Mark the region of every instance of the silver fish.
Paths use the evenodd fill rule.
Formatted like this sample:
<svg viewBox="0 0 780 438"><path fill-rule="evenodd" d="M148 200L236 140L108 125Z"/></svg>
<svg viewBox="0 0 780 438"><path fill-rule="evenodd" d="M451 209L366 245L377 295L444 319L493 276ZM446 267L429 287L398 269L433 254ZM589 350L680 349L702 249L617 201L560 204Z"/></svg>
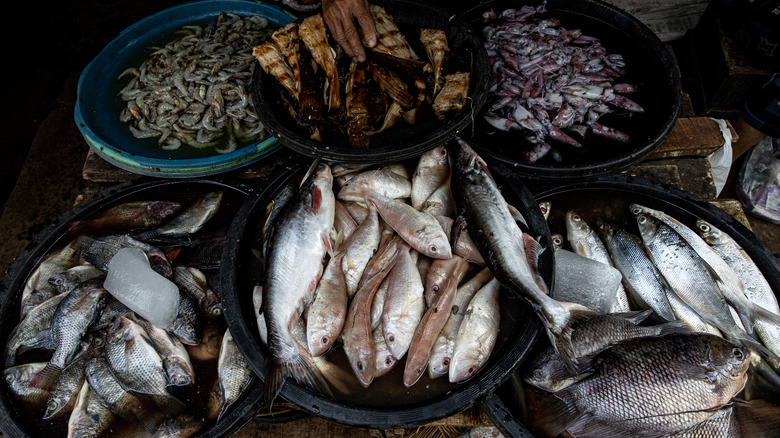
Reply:
<svg viewBox="0 0 780 438"><path fill-rule="evenodd" d="M107 432L110 426L114 422L115 417L108 407L103 404L91 389L88 383L83 382L77 396L75 406L68 420L68 438L98 437Z"/></svg>
<svg viewBox="0 0 780 438"><path fill-rule="evenodd" d="M750 257L738 243L727 234L702 219L698 219L696 224L699 234L732 269L745 286L745 295L753 302L775 314L780 314L780 308L776 297L771 287L764 276Z"/></svg>
<svg viewBox="0 0 780 438"><path fill-rule="evenodd" d="M213 191L207 193L184 208L175 216L161 226L149 231L139 233L136 237L139 240L145 240L160 236L165 236L169 237L191 235L198 231L215 215L219 208L223 197L223 191Z"/></svg>
<svg viewBox="0 0 780 438"><path fill-rule="evenodd" d="M327 393L327 384L319 373L310 353L292 335L290 328L300 316L305 303L310 301L323 270L322 262L327 252L332 250L329 234L334 222L335 199L332 189L332 177L329 166L321 162L299 189L295 196L279 215L273 241L268 250L265 271L265 282L263 290L264 315L268 332L268 346L269 354L266 360L266 378L264 392L264 403L270 409L286 378L291 376L299 382Z"/></svg>
<svg viewBox="0 0 780 438"><path fill-rule="evenodd" d="M47 366L30 382L31 386L44 389L49 389L76 352L83 336L98 319L108 300L109 293L102 287L102 281L96 280L90 280L68 293L59 304L52 317L50 330L52 345L56 348Z"/></svg>
<svg viewBox="0 0 780 438"><path fill-rule="evenodd" d="M385 301L389 284L386 278L380 285L377 291L371 304L371 329L376 330L381 324L381 319L384 308Z"/></svg>
<svg viewBox="0 0 780 438"><path fill-rule="evenodd" d="M330 259L317 286L313 300L309 305L306 311L306 331L307 343L309 350L313 356L320 356L330 349L340 335L346 318L348 297L347 284L342 267L343 252Z"/></svg>
<svg viewBox="0 0 780 438"><path fill-rule="evenodd" d="M462 285L457 288L452 304L451 313L433 345L428 367L429 377L436 378L448 374L457 335L459 329L467 310L469 303L478 290L494 277L489 269L485 268Z"/></svg>
<svg viewBox="0 0 780 438"><path fill-rule="evenodd" d="M220 299L215 292L211 289L203 272L196 268L178 265L174 267L173 282L179 286L180 290L189 295L198 305L202 313L211 318L215 318L221 316L223 311L222 304Z"/></svg>
<svg viewBox="0 0 780 438"><path fill-rule="evenodd" d="M422 210L425 203L434 192L438 188L448 180L450 172L448 152L445 145L441 145L423 153L420 157L414 175L412 176L411 191L411 205L418 210Z"/></svg>
<svg viewBox="0 0 780 438"><path fill-rule="evenodd" d="M181 209L182 205L176 202L168 201L135 201L120 204L112 207L90 218L69 223L68 228L69 233L73 236L84 234L94 235L109 234L137 229L149 228L159 226Z"/></svg>
<svg viewBox="0 0 780 438"><path fill-rule="evenodd" d="M362 172L351 179L339 190L337 198L342 201L350 201L364 203L366 195L373 193L395 199L409 198L413 184L407 179L390 170L381 169L377 169Z"/></svg>
<svg viewBox="0 0 780 438"><path fill-rule="evenodd" d="M381 317L383 335L389 350L394 358L400 359L405 356L415 330L424 312L425 307L423 295L423 284L418 271L407 247L401 251L398 259L386 279L388 286Z"/></svg>
<svg viewBox="0 0 780 438"><path fill-rule="evenodd" d="M539 208L545 220L547 220L551 211L552 205L553 204L549 201L543 201L539 203Z"/></svg>
<svg viewBox="0 0 780 438"><path fill-rule="evenodd" d="M252 371L243 355L239 350L229 330L226 330L222 342L217 366L219 383L223 396L223 402L218 419L222 417L238 398L254 376Z"/></svg>
<svg viewBox="0 0 780 438"><path fill-rule="evenodd" d="M35 362L6 368L4 371L4 377L8 390L18 399L26 403L39 406L46 403L49 393L48 389L35 387L30 385L32 379L42 371L48 363L44 362Z"/></svg>
<svg viewBox="0 0 780 438"><path fill-rule="evenodd" d="M173 274L170 262L167 257L159 248L144 242L142 242L126 234L124 235L110 235L94 239L86 235L78 236L71 245L81 252L83 258L92 265L103 271L108 271L108 267L109 263L115 254L121 249L131 247L136 247L142 249L146 254L149 260L151 268L165 277L169 277Z"/></svg>
<svg viewBox="0 0 780 438"><path fill-rule="evenodd" d="M485 262L477 247L467 230L460 231L459 237L455 243L453 250L453 254L463 257L476 264L484 266ZM446 234L450 235L454 221L454 220L449 217L440 215L434 217L436 217Z"/></svg>
<svg viewBox="0 0 780 438"><path fill-rule="evenodd" d="M667 292L662 283L658 280L659 274L657 269L645 252L642 239L618 226L599 219L597 223L607 249L616 268L622 273L624 281L633 301L653 310L659 316L668 321L677 319L669 303Z"/></svg>
<svg viewBox="0 0 780 438"><path fill-rule="evenodd" d="M155 326L146 320L140 317L133 320L139 324L148 336L149 340L162 361L166 376L168 385L181 386L185 386L193 384L195 380L195 374L191 359L185 347L178 338L166 331Z"/></svg>
<svg viewBox="0 0 780 438"><path fill-rule="evenodd" d="M567 239L571 246L574 252L582 256L614 267L614 265L605 245L593 230L577 212L569 210L566 214ZM629 310L628 298L624 287L621 282L618 287L616 298L611 310L613 312L625 312Z"/></svg>
<svg viewBox="0 0 780 438"><path fill-rule="evenodd" d="M459 328L452 355L452 359L449 369L449 379L452 384L462 382L472 377L484 366L491 354L498 336L500 318L499 299L500 284L494 277L475 294L469 303L462 322Z"/></svg>
<svg viewBox="0 0 780 438"><path fill-rule="evenodd" d="M445 182L436 189L428 198L423 205L422 210L434 216L442 215L443 216L452 217L456 215L456 209L451 190L451 181L449 177Z"/></svg>
<svg viewBox="0 0 780 438"><path fill-rule="evenodd" d="M717 336L699 333L681 333L661 336L636 338L622 342L598 354L591 364L592 374L573 384L546 397L539 405L542 415L533 422L542 426L542 432L554 436L565 430L577 437L629 436L636 437L654 437L667 435L690 429L713 415L715 411L728 403L745 385L750 353L747 349Z"/></svg>
<svg viewBox="0 0 780 438"><path fill-rule="evenodd" d="M176 317L170 326L164 328L174 334L183 344L195 346L199 344L202 338L203 331L201 314L197 305L189 296L180 291L178 309Z"/></svg>
<svg viewBox="0 0 780 438"><path fill-rule="evenodd" d="M382 229L380 225L380 220L376 208L369 208L369 213L365 220L357 227L348 240L344 244L344 254L341 264L341 268L345 279L348 296L351 299L358 290L360 281L367 264L377 250L380 243Z"/></svg>
<svg viewBox="0 0 780 438"><path fill-rule="evenodd" d="M14 365L17 355L21 354L28 349L44 347L54 348L50 341L50 328L53 315L60 303L67 295L62 294L53 296L32 309L25 318L20 321L10 334L7 340L5 350L5 368Z"/></svg>
<svg viewBox="0 0 780 438"><path fill-rule="evenodd" d="M568 364L572 356L567 338L573 323L593 313L578 304L560 302L549 297L547 288L535 266L542 248L532 237L520 230L501 192L487 169L486 163L462 140L458 139L453 145L453 170L452 189L459 209L463 214L470 233L489 267L499 281L508 288L528 300L543 323L548 335L559 353ZM575 368L573 361L570 368Z"/></svg>
<svg viewBox="0 0 780 438"><path fill-rule="evenodd" d="M24 318L31 308L55 294L53 285L49 283L49 279L53 276L76 265L78 261L78 253L70 244L63 248L50 254L42 261L38 265L28 278L22 292L20 318Z"/></svg>
<svg viewBox="0 0 780 438"><path fill-rule="evenodd" d="M346 208L343 203L337 200L335 203L334 226L331 235L336 251L339 252L343 249L343 243L346 242L358 226L358 224Z"/></svg>
<svg viewBox="0 0 780 438"><path fill-rule="evenodd" d="M63 371L49 390L49 394L43 419L49 419L71 411L75 405L76 399L84 381L84 372L87 361L92 357L91 343L82 344L81 349L70 363Z"/></svg>
<svg viewBox="0 0 780 438"><path fill-rule="evenodd" d="M161 359L144 328L137 323L127 318L120 316L114 319L108 328L106 339L105 354L111 369L118 380L129 391L143 394L166 395L167 375Z"/></svg>
<svg viewBox="0 0 780 438"><path fill-rule="evenodd" d="M60 294L69 292L79 284L91 279L105 276L105 273L91 265L85 264L72 267L66 270L60 272L50 277L49 282L56 290Z"/></svg>
<svg viewBox="0 0 780 438"><path fill-rule="evenodd" d="M398 361L392 354L389 349L385 340L381 324L373 330L372 334L374 345L375 357L374 366L374 377L377 378L386 374L395 366Z"/></svg>
<svg viewBox="0 0 780 438"><path fill-rule="evenodd" d="M565 242L563 235L558 233L559 234L555 234L551 235L553 249L557 250L562 248Z"/></svg>

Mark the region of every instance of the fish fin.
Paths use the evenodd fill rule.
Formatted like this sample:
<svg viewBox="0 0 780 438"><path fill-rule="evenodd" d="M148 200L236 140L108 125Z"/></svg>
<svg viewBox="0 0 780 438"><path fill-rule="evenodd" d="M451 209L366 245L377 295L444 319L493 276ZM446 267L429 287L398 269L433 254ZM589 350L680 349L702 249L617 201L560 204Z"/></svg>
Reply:
<svg viewBox="0 0 780 438"><path fill-rule="evenodd" d="M526 230L530 229L526 220L522 214L518 209L511 205L507 204L509 211L515 222L522 226Z"/></svg>
<svg viewBox="0 0 780 438"><path fill-rule="evenodd" d="M333 395L325 379L320 372L309 352L303 347L299 345L298 349L300 353L292 361L280 364L273 361L270 357L266 359L266 378L264 390L263 401L270 411L271 410L275 399L281 391L284 381L289 377L293 377L298 382L332 397Z"/></svg>
<svg viewBox="0 0 780 438"><path fill-rule="evenodd" d="M778 415L779 408L763 400L758 399L747 402L734 403L734 409L741 436L759 438L764 438L780 436L780 415Z"/></svg>
<svg viewBox="0 0 780 438"><path fill-rule="evenodd" d="M582 416L587 414L580 414L577 409L573 401L570 387L559 390L559 391L547 394L539 400L538 408L534 410L540 414L533 419L533 423L538 426L545 436L558 436L569 428L570 425L580 421Z"/></svg>
<svg viewBox="0 0 780 438"><path fill-rule="evenodd" d="M62 371L62 369L51 363L47 363L45 367L30 380L29 387L48 390L58 378Z"/></svg>
<svg viewBox="0 0 780 438"><path fill-rule="evenodd" d="M759 355L757 355L752 358L751 362L750 369L755 371L765 382L776 389L780 389L780 377L770 364L769 364Z"/></svg>
<svg viewBox="0 0 780 438"><path fill-rule="evenodd" d="M613 314L627 320L634 325L638 325L650 316L654 310L648 309L649 310L624 312Z"/></svg>
<svg viewBox="0 0 780 438"><path fill-rule="evenodd" d="M657 326L659 329L659 335L662 335L674 333L690 332L691 330L687 324L682 321L676 320L678 321L672 321L665 323L660 324Z"/></svg>
<svg viewBox="0 0 780 438"><path fill-rule="evenodd" d="M534 275L535 281L539 287L545 294L549 295L549 289L539 273L538 266L538 261L542 254L545 250L540 243L527 233L523 233L522 236L524 250L526 259L531 269L531 271Z"/></svg>
<svg viewBox="0 0 780 438"><path fill-rule="evenodd" d="M316 158L312 163L305 173L301 179L301 183L300 181L299 186L300 188L309 178L314 172L319 164L321 160L320 158Z"/></svg>
<svg viewBox="0 0 780 438"><path fill-rule="evenodd" d="M561 328L561 332L556 336L547 330L555 349L568 369L574 374L579 374L584 371L582 365L580 365L579 360L574 351L571 338L574 331L578 323L588 319L596 315L596 313L581 305L575 303L563 302L559 303L566 307L569 315L568 318Z"/></svg>

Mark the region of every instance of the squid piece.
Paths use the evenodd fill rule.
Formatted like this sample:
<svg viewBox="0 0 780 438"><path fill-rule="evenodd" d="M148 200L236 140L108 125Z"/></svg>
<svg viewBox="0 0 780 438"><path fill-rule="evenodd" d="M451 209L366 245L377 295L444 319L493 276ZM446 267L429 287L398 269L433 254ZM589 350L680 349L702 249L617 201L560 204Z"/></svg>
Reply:
<svg viewBox="0 0 780 438"><path fill-rule="evenodd" d="M297 101L298 99L298 91L295 83L294 74L291 68L283 58L277 46L272 41L268 41L253 48L253 55L258 61L265 72L277 79L284 89L288 91L291 96Z"/></svg>

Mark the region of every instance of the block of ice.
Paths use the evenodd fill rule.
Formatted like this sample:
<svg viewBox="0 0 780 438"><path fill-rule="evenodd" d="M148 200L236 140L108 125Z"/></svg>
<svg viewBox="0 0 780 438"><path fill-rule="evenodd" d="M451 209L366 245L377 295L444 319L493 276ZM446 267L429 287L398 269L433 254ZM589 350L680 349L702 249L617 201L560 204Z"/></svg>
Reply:
<svg viewBox="0 0 780 438"><path fill-rule="evenodd" d="M107 276L104 282L104 288L126 306L159 328L167 328L174 320L178 312L179 296L178 287L171 281L153 270L145 253L139 248L132 247L119 250L112 258L109 263Z"/></svg>
<svg viewBox="0 0 780 438"><path fill-rule="evenodd" d="M586 258L567 250L560 249L555 251L554 264L554 286L551 295L555 300L580 304L599 314L608 314L616 298L618 286L622 280L622 275L617 269L602 263Z"/></svg>

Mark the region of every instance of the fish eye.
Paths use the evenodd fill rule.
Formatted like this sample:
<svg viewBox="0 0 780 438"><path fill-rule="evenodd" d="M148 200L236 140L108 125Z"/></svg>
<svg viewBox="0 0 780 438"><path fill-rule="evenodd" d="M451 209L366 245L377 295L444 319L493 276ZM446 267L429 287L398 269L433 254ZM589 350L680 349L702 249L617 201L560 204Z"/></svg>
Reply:
<svg viewBox="0 0 780 438"><path fill-rule="evenodd" d="M478 369L474 366L473 366L468 369L468 375L470 376L474 374L477 370Z"/></svg>
<svg viewBox="0 0 780 438"><path fill-rule="evenodd" d="M637 218L639 224L645 224L647 221L647 217L646 217L642 215Z"/></svg>
<svg viewBox="0 0 780 438"><path fill-rule="evenodd" d="M6 382L11 383L14 381L14 375L12 374L6 374L5 378Z"/></svg>
<svg viewBox="0 0 780 438"><path fill-rule="evenodd" d="M536 369L533 373L533 378L536 380L542 380L544 376L543 372L539 369Z"/></svg>
<svg viewBox="0 0 780 438"><path fill-rule="evenodd" d="M329 336L323 336L321 340L322 344L324 345L328 345L330 341Z"/></svg>
<svg viewBox="0 0 780 438"><path fill-rule="evenodd" d="M220 316L222 313L222 309L218 307L212 309L211 314L214 316Z"/></svg>
<svg viewBox="0 0 780 438"><path fill-rule="evenodd" d="M558 237L554 238L553 239L553 243L554 245L558 245L562 244L562 239Z"/></svg>
<svg viewBox="0 0 780 438"><path fill-rule="evenodd" d="M700 223L699 228L702 232L708 232L710 231L710 227L706 224L701 224Z"/></svg>
<svg viewBox="0 0 780 438"><path fill-rule="evenodd" d="M363 363L359 361L358 363L357 361L357 366L360 371L363 371Z"/></svg>
<svg viewBox="0 0 780 438"><path fill-rule="evenodd" d="M438 292L440 289L438 284L434 284L432 287L433 292Z"/></svg>
<svg viewBox="0 0 780 438"><path fill-rule="evenodd" d="M190 333L194 332L194 326L193 328L192 324L188 324L185 328L186 331Z"/></svg>
<svg viewBox="0 0 780 438"><path fill-rule="evenodd" d="M572 220L576 222L579 222L583 219L577 214L573 214L572 216Z"/></svg>
<svg viewBox="0 0 780 438"><path fill-rule="evenodd" d="M93 339L92 344L95 347L101 347L103 344L103 339L99 337L97 337Z"/></svg>
<svg viewBox="0 0 780 438"><path fill-rule="evenodd" d="M744 360L744 355L743 351L739 348L735 348L732 350L732 354L736 359L740 361Z"/></svg>
<svg viewBox="0 0 780 438"><path fill-rule="evenodd" d="M638 207L634 207L632 210L632 212L634 215L638 215L638 214L642 213L642 209Z"/></svg>
<svg viewBox="0 0 780 438"><path fill-rule="evenodd" d="M388 343L390 344L394 343L395 338L393 333L389 333L386 338Z"/></svg>
<svg viewBox="0 0 780 438"><path fill-rule="evenodd" d="M447 367L450 365L450 358L446 357L442 359L442 366Z"/></svg>
<svg viewBox="0 0 780 438"><path fill-rule="evenodd" d="M389 355L385 358L385 365L389 366L393 364L394 363L394 359L393 356Z"/></svg>
<svg viewBox="0 0 780 438"><path fill-rule="evenodd" d="M435 254L439 252L438 247L434 244L430 244L428 248L429 252Z"/></svg>

